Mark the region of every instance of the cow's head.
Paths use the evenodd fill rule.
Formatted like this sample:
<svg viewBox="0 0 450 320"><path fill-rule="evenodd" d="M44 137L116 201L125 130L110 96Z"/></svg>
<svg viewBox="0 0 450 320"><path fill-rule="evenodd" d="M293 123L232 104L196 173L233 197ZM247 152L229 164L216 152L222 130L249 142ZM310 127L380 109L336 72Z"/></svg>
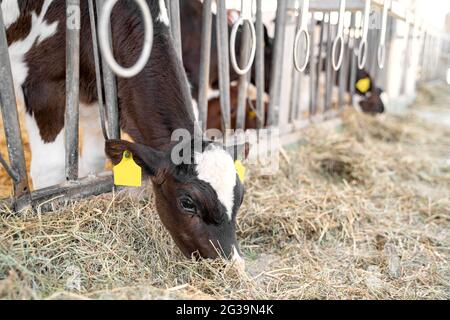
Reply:
<svg viewBox="0 0 450 320"><path fill-rule="evenodd" d="M203 142L199 151L189 151L190 163L174 164L172 153L181 154L175 145L165 153L144 145L118 140L111 140L106 142L106 152L114 164L118 164L122 160L122 156L125 151L131 152L136 162L151 179L153 186L158 213L164 225L169 231L172 237L185 256L190 257L216 258L220 256L241 260L236 237L236 217L244 196L244 187L236 170L234 158L220 145L209 142ZM192 150L196 150L193 141L191 141Z"/></svg>
<svg viewBox="0 0 450 320"><path fill-rule="evenodd" d="M366 113L373 114L383 113L385 110L383 99L384 94L382 89L378 88L374 83L373 78L364 70L358 70L355 86L356 92L359 97L357 100L358 104L362 111Z"/></svg>

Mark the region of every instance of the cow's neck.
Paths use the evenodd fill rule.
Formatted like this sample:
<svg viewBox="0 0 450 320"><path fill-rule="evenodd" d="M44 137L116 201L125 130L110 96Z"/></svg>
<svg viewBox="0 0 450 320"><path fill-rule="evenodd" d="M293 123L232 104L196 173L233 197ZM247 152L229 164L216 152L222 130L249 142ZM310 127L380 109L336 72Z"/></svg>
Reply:
<svg viewBox="0 0 450 320"><path fill-rule="evenodd" d="M131 125L129 132L132 137L138 142L145 144L157 149L165 149L169 146L173 132L178 129L187 129L192 135L196 124L192 106L192 98L189 89L189 85L183 68L181 62L178 58L168 32L162 32L155 35L152 53L146 72L144 72L133 81L133 85L138 89L134 90L134 95L129 97L136 106L135 110L136 114L131 117L135 123Z"/></svg>

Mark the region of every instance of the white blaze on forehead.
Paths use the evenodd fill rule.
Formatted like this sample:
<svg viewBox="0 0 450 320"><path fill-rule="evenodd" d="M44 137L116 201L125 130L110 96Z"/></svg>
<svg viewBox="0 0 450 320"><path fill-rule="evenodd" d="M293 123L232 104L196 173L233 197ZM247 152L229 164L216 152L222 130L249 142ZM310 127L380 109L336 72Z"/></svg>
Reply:
<svg viewBox="0 0 450 320"><path fill-rule="evenodd" d="M18 2L18 0L3 0L1 4L1 8L3 13L3 18L6 29L8 29L11 25L17 21L20 16L20 10Z"/></svg>
<svg viewBox="0 0 450 320"><path fill-rule="evenodd" d="M159 3L160 13L157 20L163 23L168 26L169 26L170 22L169 21L169 17L165 2L165 0L159 0Z"/></svg>
<svg viewBox="0 0 450 320"><path fill-rule="evenodd" d="M225 208L229 220L231 220L234 201L234 190L236 183L236 171L232 157L224 150L219 147L214 147L202 153L196 153L195 158L196 168L199 179L210 184L212 188L216 191L219 200Z"/></svg>

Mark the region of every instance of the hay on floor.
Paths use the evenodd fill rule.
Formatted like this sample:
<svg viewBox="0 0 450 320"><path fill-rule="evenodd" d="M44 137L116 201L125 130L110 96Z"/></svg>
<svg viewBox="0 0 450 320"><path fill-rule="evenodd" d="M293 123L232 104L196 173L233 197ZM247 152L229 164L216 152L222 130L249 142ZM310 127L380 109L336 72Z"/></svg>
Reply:
<svg viewBox="0 0 450 320"><path fill-rule="evenodd" d="M258 168L249 168L245 201L239 216L238 237L247 262L246 273L223 261L190 261L183 258L159 220L152 199L137 201L125 195L105 195L79 202L50 214L27 213L17 217L3 204L0 209L0 299L28 299L41 298L60 299L201 298L224 299L333 299L404 298L450 299L450 212L450 169L449 160L450 129L436 125L431 125L412 115L398 116L386 115L375 118L348 111L342 116L342 125L335 129L311 128L305 131L304 141L287 149L291 164L283 162L278 175L265 177L258 174Z"/></svg>

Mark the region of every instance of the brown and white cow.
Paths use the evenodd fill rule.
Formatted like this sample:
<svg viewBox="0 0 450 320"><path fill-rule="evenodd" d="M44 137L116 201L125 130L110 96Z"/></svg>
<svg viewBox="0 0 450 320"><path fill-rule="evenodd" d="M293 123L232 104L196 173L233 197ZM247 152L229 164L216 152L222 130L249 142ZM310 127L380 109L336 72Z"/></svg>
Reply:
<svg viewBox="0 0 450 320"><path fill-rule="evenodd" d="M239 257L236 235L236 215L243 200L244 188L236 172L233 157L220 146L204 140L190 155L194 163L174 164L170 155L175 143L171 141L172 133L178 129L184 129L194 137L196 125L187 78L181 62L177 57L168 28L169 21L164 0L147 0L154 22L154 40L152 54L144 70L132 79L118 79L117 85L121 128L132 137L135 142L106 141L106 153L116 165L125 151L130 151L152 181L158 212L162 221L183 253L190 258L196 252L202 257L213 258L221 255ZM42 188L64 182L64 132L66 53L66 0L1 0L1 6L6 27L15 88L19 99L26 102L26 121L32 153L31 174L35 188ZM81 44L80 95L81 122L84 132L80 175L102 171L105 163L104 141L101 134L98 112L95 72L87 1L81 1ZM119 63L125 66L133 65L140 54L144 35L144 29L139 10L132 0L124 0L117 3L111 17L114 48L114 54Z"/></svg>
<svg viewBox="0 0 450 320"><path fill-rule="evenodd" d="M203 4L198 0L180 0L182 41L183 62L191 85L194 99L197 99L199 87L200 53L202 26ZM219 75L218 70L219 62L217 50L217 40L216 31L217 19L215 14L212 15L212 29L211 50L210 71L209 80L211 89L217 89L219 86ZM269 37L266 26L264 29L264 47L265 69L265 92L269 94L270 86L270 79L272 67L272 61L274 46L273 40ZM230 81L232 82L239 79L239 75L230 66ZM239 57L241 38L241 32L238 32L236 43L236 51ZM251 82L255 85L256 74L256 70L253 66L251 73ZM230 33L232 26L229 25Z"/></svg>

